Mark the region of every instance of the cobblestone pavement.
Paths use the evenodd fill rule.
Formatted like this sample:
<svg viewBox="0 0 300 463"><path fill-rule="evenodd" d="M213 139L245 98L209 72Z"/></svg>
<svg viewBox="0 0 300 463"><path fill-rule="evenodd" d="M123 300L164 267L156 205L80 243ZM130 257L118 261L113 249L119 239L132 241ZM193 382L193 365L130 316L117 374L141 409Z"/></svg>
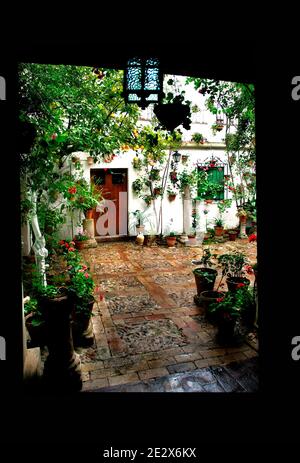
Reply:
<svg viewBox="0 0 300 463"><path fill-rule="evenodd" d="M257 357L257 343L246 338L246 342L238 347L221 347L215 342L216 328L206 321L203 309L196 306L193 300L196 288L192 270L196 267L191 263L192 259L201 259L203 247L188 247L178 244L175 248L138 246L132 242L112 242L110 243L98 243L98 247L81 251L83 257L89 264L96 282L105 293L104 300L94 305L94 315L92 319L94 335L94 345L88 348L76 348L81 358L84 384L83 391L108 390L112 387L129 388L130 383L135 390L148 390L152 388L178 390L189 390L188 383L195 383L190 390L211 391L215 388L227 390L247 390L246 385L229 382L225 388L215 380L204 384L196 378L214 376L220 371L224 377L229 374L225 367L219 371L218 367L236 362L241 372L249 359ZM209 246L212 253L221 254L238 250L245 253L253 265L256 261L256 244L243 239L235 242L214 243ZM220 268L215 288L221 277ZM252 285L254 281L253 275L249 275ZM251 375L256 376L254 368ZM253 385L258 379L253 378Z"/></svg>
<svg viewBox="0 0 300 463"><path fill-rule="evenodd" d="M257 357L240 362L233 362L224 366L214 366L198 369L184 373L171 374L160 378L151 379L130 384L126 384L95 389L91 389L90 392L185 392L258 392L258 378Z"/></svg>

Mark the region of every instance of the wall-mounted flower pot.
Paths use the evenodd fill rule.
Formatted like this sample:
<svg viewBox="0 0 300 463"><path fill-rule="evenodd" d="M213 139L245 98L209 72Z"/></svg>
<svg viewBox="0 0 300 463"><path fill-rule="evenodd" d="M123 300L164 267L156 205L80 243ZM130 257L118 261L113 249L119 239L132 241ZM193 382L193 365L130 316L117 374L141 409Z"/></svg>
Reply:
<svg viewBox="0 0 300 463"><path fill-rule="evenodd" d="M169 194L168 196L168 200L171 202L175 200L176 198L176 194Z"/></svg>
<svg viewBox="0 0 300 463"><path fill-rule="evenodd" d="M153 193L156 197L157 196L161 195L162 191L163 190L159 187L155 187L157 188L154 188Z"/></svg>

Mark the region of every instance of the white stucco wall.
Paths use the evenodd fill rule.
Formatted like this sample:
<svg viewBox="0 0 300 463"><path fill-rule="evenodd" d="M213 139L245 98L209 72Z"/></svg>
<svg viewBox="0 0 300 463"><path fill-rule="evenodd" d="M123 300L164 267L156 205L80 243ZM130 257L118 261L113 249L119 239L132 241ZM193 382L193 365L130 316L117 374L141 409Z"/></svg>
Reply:
<svg viewBox="0 0 300 463"><path fill-rule="evenodd" d="M90 181L90 169L103 168L107 168L111 169L118 168L123 168L128 169L128 213L132 212L138 209L149 213L150 220L155 226L156 222L153 204L147 208L146 204L143 200L136 197L131 188L132 182L139 177L140 173L132 167L132 161L135 155L135 151L128 151L118 156L110 163L105 162L88 165L86 159L89 153L76 153L76 156L80 157L85 179ZM163 230L167 233L171 229L179 233L183 233L183 199L179 193L174 201L170 202L167 197L167 192L163 200ZM198 162L202 162L213 155L217 157L222 161L226 162L227 155L224 150L199 148L195 149L185 147L180 150L180 154L189 154L189 161L184 165L180 162L178 165L178 173L185 168L189 169ZM213 221L219 214L217 205L219 201L215 201L211 204L206 204L202 201L197 203L197 211L200 217L199 224L199 229L204 231L207 219L209 227L213 228ZM233 204L223 215L224 222L226 228L231 228L237 226L239 221L236 215L236 206ZM68 225L63 227L63 237L70 236L70 220L68 220ZM76 227L77 218L73 220L74 234L79 231L81 227ZM135 235L135 229L130 226L130 217L129 219L129 235ZM155 204L157 212L159 212L160 203L160 199L156 199ZM225 198L231 199L231 192L226 192ZM203 212L204 208L209 211L206 216ZM150 228L150 224L146 224L146 230ZM189 223L192 225L192 216Z"/></svg>

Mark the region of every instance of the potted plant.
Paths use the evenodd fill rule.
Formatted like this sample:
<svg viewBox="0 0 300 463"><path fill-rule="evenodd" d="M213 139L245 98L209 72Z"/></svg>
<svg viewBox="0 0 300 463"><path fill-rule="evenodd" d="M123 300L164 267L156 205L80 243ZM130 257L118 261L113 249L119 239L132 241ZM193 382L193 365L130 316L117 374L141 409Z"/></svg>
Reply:
<svg viewBox="0 0 300 463"><path fill-rule="evenodd" d="M133 221L130 227L135 226L137 235L138 234L141 233L143 233L145 229L145 224L148 220L149 222L149 217L145 210L143 211L137 210L129 214L133 216Z"/></svg>
<svg viewBox="0 0 300 463"><path fill-rule="evenodd" d="M148 207L150 206L153 200L154 199L152 195L144 195L142 198L145 202Z"/></svg>
<svg viewBox="0 0 300 463"><path fill-rule="evenodd" d="M72 198L75 202L74 201L73 207L83 211L87 219L88 218L92 218L93 213L93 209L103 200L102 191L99 187L92 183L88 184L88 183L85 179L81 179L76 182L76 186L68 190L74 191Z"/></svg>
<svg viewBox="0 0 300 463"><path fill-rule="evenodd" d="M228 230L229 240L231 241L235 241L238 235L238 231L236 230Z"/></svg>
<svg viewBox="0 0 300 463"><path fill-rule="evenodd" d="M143 181L139 178L132 182L132 189L136 195L140 194L143 189L144 185Z"/></svg>
<svg viewBox="0 0 300 463"><path fill-rule="evenodd" d="M235 334L237 320L241 318L241 308L235 293L229 291L220 298L210 304L208 308L208 316L216 323L218 327L217 340L219 344L224 345L230 345L234 344L237 340L236 333Z"/></svg>
<svg viewBox="0 0 300 463"><path fill-rule="evenodd" d="M228 276L226 281L229 291L234 291L239 288L246 285L248 286L250 284L250 280L244 276L245 274L244 270L243 270L248 263L247 259L243 253L236 252L231 254L225 254L218 256L218 260L222 267L222 277L221 282L224 276Z"/></svg>
<svg viewBox="0 0 300 463"><path fill-rule="evenodd" d="M211 304L220 300L224 297L225 293L217 290L207 290L201 292L200 296L194 296L194 300L197 305L204 308L205 312L205 314L208 320L213 323L214 319L209 311L209 308Z"/></svg>
<svg viewBox="0 0 300 463"><path fill-rule="evenodd" d="M200 133L194 133L192 137L192 141L193 141L197 144L203 143L204 139L203 135Z"/></svg>
<svg viewBox="0 0 300 463"><path fill-rule="evenodd" d="M160 170L157 168L152 167L149 173L149 179L153 181L158 181L160 178Z"/></svg>
<svg viewBox="0 0 300 463"><path fill-rule="evenodd" d="M214 287L215 282L217 275L217 270L213 269L213 262L210 260L213 256L209 248L203 249L203 254L201 259L192 261L193 264L198 265L203 265L193 270L193 272L197 289L197 293L198 299L203 291L212 291Z"/></svg>
<svg viewBox="0 0 300 463"><path fill-rule="evenodd" d="M90 238L90 237L87 233L87 232L80 232L74 236L74 241L76 248L80 250L85 248L87 244L87 242Z"/></svg>
<svg viewBox="0 0 300 463"><path fill-rule="evenodd" d="M183 164L185 165L188 161L189 157L190 156L186 154L182 154L181 159L182 164Z"/></svg>
<svg viewBox="0 0 300 463"><path fill-rule="evenodd" d="M177 240L176 236L177 236L175 232L171 231L166 237L167 246L170 247L174 247L176 243L176 238Z"/></svg>
<svg viewBox="0 0 300 463"><path fill-rule="evenodd" d="M214 222L215 224L215 236L222 236L224 232L224 224L223 219L219 217L220 218L216 218Z"/></svg>
<svg viewBox="0 0 300 463"><path fill-rule="evenodd" d="M162 188L160 187L154 187L153 192L154 196L156 197L161 195L162 193Z"/></svg>
<svg viewBox="0 0 300 463"><path fill-rule="evenodd" d="M68 292L74 303L74 308L72 316L73 320L73 336L75 344L80 345L91 345L93 342L93 333L91 323L91 319L94 303L96 300L94 294L95 284L87 266L79 261L72 267L71 276L71 280L68 288Z"/></svg>
<svg viewBox="0 0 300 463"><path fill-rule="evenodd" d="M171 202L175 200L177 195L177 192L169 187L167 190L168 198L169 201Z"/></svg>

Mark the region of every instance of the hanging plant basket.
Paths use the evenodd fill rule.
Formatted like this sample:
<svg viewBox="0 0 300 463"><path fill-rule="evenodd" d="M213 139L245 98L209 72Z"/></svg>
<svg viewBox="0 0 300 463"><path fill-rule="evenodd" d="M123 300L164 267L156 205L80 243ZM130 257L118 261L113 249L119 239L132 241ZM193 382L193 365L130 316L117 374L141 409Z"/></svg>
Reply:
<svg viewBox="0 0 300 463"><path fill-rule="evenodd" d="M168 196L168 200L171 202L175 200L176 198L176 194L169 194Z"/></svg>
<svg viewBox="0 0 300 463"><path fill-rule="evenodd" d="M182 155L181 159L182 163L182 164L186 164L188 162L189 156L190 155Z"/></svg>
<svg viewBox="0 0 300 463"><path fill-rule="evenodd" d="M177 127L182 124L183 125L190 123L190 109L188 105L180 103L167 103L165 104L157 104L154 108L154 112L160 123L165 129L169 131L173 131Z"/></svg>

